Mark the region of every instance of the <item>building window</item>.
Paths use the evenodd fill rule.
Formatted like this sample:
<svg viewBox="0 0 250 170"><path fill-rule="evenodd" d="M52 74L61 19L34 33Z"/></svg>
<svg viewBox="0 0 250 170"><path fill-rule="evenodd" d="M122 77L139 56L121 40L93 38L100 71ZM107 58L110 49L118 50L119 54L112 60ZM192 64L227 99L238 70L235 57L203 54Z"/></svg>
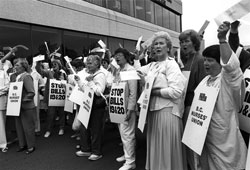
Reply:
<svg viewBox="0 0 250 170"><path fill-rule="evenodd" d="M163 9L163 27L168 28L169 30L170 26L170 11L166 9Z"/></svg>
<svg viewBox="0 0 250 170"><path fill-rule="evenodd" d="M15 53L17 57L23 57L27 58L30 63L32 59L31 53L32 49L30 31L30 26L26 24L23 24L5 21L0 21L0 37L1 47L5 49L4 47L13 47L17 45L23 45L29 48L29 50L26 50L22 48L18 48L18 51ZM9 52L9 50L4 50L5 53ZM11 61L13 59L12 57Z"/></svg>
<svg viewBox="0 0 250 170"><path fill-rule="evenodd" d="M146 0L146 21L151 22L149 23L154 23L155 21L154 5L154 3L152 1L148 1Z"/></svg>
<svg viewBox="0 0 250 170"><path fill-rule="evenodd" d="M83 56L87 55L88 51L88 46L87 41L88 43L88 38L87 34L83 33L74 32L70 31L64 31L64 33L63 37L64 43L65 55L73 59L79 57L79 56Z"/></svg>
<svg viewBox="0 0 250 170"><path fill-rule="evenodd" d="M93 4L100 6L105 7L105 5L104 0L83 0Z"/></svg>
<svg viewBox="0 0 250 170"><path fill-rule="evenodd" d="M121 0L122 9L122 13L130 16L134 17L134 0Z"/></svg>
<svg viewBox="0 0 250 170"><path fill-rule="evenodd" d="M108 46L111 53L112 54L114 54L115 50L119 48L120 48L120 44L123 48L124 46L123 39L118 38L108 37Z"/></svg>
<svg viewBox="0 0 250 170"><path fill-rule="evenodd" d="M121 12L121 0L106 0L106 7L109 9L119 12Z"/></svg>
<svg viewBox="0 0 250 170"><path fill-rule="evenodd" d="M48 28L40 26L32 26L31 30L32 40L32 47L33 45L32 54L35 56L41 54L47 56L47 49L45 43L46 42L50 52L51 53L53 52L60 47L59 53L61 53L64 51L60 48L62 48L61 31L57 30L59 29Z"/></svg>
<svg viewBox="0 0 250 170"><path fill-rule="evenodd" d="M136 47L136 43L138 43L136 41L128 40L124 40L124 48L131 52L134 52Z"/></svg>
<svg viewBox="0 0 250 170"><path fill-rule="evenodd" d="M163 9L160 5L156 4L155 5L155 24L161 26L163 26Z"/></svg>
<svg viewBox="0 0 250 170"><path fill-rule="evenodd" d="M177 32L181 32L181 16L180 15L176 15L176 30Z"/></svg>
<svg viewBox="0 0 250 170"><path fill-rule="evenodd" d="M170 11L170 29L172 30L176 30L176 14Z"/></svg>
<svg viewBox="0 0 250 170"><path fill-rule="evenodd" d="M135 6L136 18L143 20L145 20L145 1L143 0L135 0Z"/></svg>

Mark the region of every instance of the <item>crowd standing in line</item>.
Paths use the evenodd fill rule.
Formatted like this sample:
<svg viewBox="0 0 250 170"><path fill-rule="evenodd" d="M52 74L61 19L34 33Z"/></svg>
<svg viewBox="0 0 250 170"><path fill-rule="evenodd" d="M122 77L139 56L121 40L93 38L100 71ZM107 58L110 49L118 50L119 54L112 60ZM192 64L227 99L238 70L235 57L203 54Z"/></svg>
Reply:
<svg viewBox="0 0 250 170"><path fill-rule="evenodd" d="M217 35L219 44L210 46L202 51L200 45L202 40L201 36L194 30L186 30L179 34L181 60L185 64L181 67L172 55L172 41L170 36L167 32L161 31L154 34L150 46L143 49L141 54L137 49L134 54L123 48L116 49L113 56L107 52L100 55L93 52L84 57L74 59L71 64L76 74L71 69L68 64L64 66L62 58L48 54L49 68L40 61L33 63L31 68L26 58L14 58L13 63L15 68L11 69L12 65L10 61L6 59L18 49L14 48L7 54L0 53L0 147L2 152L8 152L5 126L8 90L10 82L23 82L23 86L20 115L15 117L15 123L19 147L18 152L26 151L26 154L30 154L40 147L35 144L35 132L40 132L39 105L35 106L34 99L35 94L34 81L39 81L39 92L43 91L43 101L47 110L46 130L44 135L45 139L51 136L55 117L59 116L59 128L58 135L63 135L66 116L63 107L49 106L49 82L54 79L77 86L83 91L87 84L94 92L94 97L88 127L78 122L78 126L72 126L80 138L80 146L75 154L79 157L86 157L93 162L102 158L105 153L102 152L102 142L104 123L109 120L108 111L108 96L113 83L126 82L126 87L125 99L126 113L125 123L118 124L123 148L123 155L117 157L116 161L125 163L119 170L136 169L136 137L135 133L140 107L137 103L139 97L148 86L148 82L153 76L154 80L150 97L146 124L147 136L147 152L144 169L151 170L238 170L245 169L247 148L239 129L238 118L238 113L242 105L242 97L245 90L243 73L250 65L250 53L242 48L239 41L238 33L239 21L231 23L225 22L219 26ZM182 137L194 96L196 91L204 87L210 87L219 88L219 93L216 101L201 157L182 143ZM130 80L122 81L120 75L121 71L136 71L141 80ZM80 108L76 103L75 121ZM229 41L227 43L227 35L230 30ZM184 72L188 72L188 76L184 77ZM114 61L118 66L111 65ZM107 101L102 97L106 95Z"/></svg>

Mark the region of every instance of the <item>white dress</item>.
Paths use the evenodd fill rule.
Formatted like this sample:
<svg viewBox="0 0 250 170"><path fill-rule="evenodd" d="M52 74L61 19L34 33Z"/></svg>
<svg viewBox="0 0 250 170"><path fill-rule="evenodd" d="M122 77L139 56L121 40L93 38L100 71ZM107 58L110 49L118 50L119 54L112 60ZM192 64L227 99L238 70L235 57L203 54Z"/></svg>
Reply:
<svg viewBox="0 0 250 170"><path fill-rule="evenodd" d="M197 88L201 88L203 86L215 86L220 87L220 89L212 116L207 135L202 153L200 159L201 170L236 170L245 169L247 150L245 143L239 129L238 122L238 112L240 109L242 103L241 92L245 87L241 85L244 83L243 74L239 66L239 62L235 54L232 54L231 58L227 64L222 64L222 72L218 75L216 80L211 83L209 83L210 76L205 77L200 83Z"/></svg>

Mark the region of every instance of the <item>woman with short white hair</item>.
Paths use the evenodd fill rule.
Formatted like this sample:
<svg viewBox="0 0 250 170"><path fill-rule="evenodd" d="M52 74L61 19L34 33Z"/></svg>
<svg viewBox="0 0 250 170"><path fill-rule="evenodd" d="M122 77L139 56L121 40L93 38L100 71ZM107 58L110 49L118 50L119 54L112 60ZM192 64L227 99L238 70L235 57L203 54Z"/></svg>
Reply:
<svg viewBox="0 0 250 170"><path fill-rule="evenodd" d="M187 82L174 58L170 57L172 46L171 38L167 32L160 31L154 34L154 38L152 44L156 59L156 61L140 68L138 71L139 76L143 79L147 79L147 75L154 75L155 77L150 97L149 108L147 116L147 147L146 170L186 170L186 161L183 157L183 147L181 141L183 130L182 117L183 109L179 106L183 105L183 94Z"/></svg>

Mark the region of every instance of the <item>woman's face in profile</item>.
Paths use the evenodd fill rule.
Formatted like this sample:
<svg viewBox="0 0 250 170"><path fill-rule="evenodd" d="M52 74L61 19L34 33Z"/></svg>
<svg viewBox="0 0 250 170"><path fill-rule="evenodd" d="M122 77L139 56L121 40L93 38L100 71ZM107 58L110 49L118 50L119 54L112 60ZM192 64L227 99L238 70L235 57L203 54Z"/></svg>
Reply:
<svg viewBox="0 0 250 170"><path fill-rule="evenodd" d="M15 73L19 75L20 74L24 72L25 70L23 66L21 65L20 61L16 63L15 62L14 69Z"/></svg>

